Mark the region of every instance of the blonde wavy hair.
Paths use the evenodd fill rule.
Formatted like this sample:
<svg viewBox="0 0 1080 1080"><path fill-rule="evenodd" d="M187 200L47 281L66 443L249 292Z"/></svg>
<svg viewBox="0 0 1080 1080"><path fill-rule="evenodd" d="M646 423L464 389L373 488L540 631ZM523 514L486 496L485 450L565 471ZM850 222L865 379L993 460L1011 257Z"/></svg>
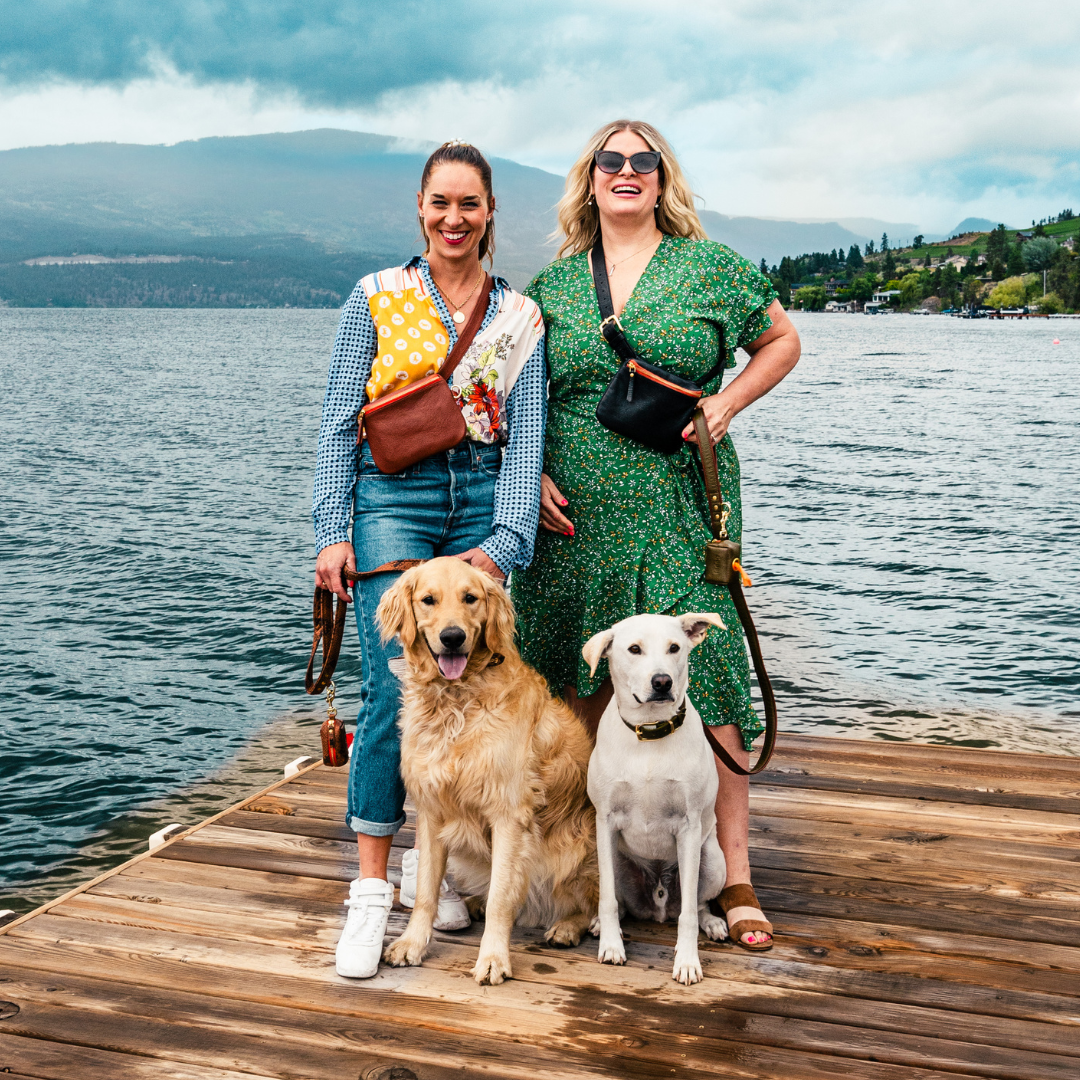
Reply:
<svg viewBox="0 0 1080 1080"><path fill-rule="evenodd" d="M563 238L556 257L568 257L591 249L600 233L599 212L591 195L591 181L595 152L603 148L612 135L622 131L630 131L641 137L650 148L661 153L659 206L655 209L656 227L665 234L699 240L708 239L694 205L694 195L670 145L654 127L643 121L620 119L608 123L593 134L567 176L564 195L557 205L558 229L552 236L553 241Z"/></svg>

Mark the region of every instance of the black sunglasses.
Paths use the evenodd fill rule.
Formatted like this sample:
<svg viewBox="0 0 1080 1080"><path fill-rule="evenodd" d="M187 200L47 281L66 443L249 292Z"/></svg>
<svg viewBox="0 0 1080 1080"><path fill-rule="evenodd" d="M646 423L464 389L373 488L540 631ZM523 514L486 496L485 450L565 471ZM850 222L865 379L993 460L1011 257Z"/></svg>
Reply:
<svg viewBox="0 0 1080 1080"><path fill-rule="evenodd" d="M654 172L659 166L661 159L661 153L657 151L647 151L635 153L628 158L620 152L605 150L599 150L594 153L594 162L601 171L608 174L615 174L621 171L626 161L629 161L634 172L641 175L645 175Z"/></svg>

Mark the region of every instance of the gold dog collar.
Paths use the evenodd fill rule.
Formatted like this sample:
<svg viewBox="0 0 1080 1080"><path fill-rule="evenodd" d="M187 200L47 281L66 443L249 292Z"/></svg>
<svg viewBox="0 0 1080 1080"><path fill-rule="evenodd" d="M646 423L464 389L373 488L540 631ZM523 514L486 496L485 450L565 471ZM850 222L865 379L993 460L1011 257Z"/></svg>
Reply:
<svg viewBox="0 0 1080 1080"><path fill-rule="evenodd" d="M668 736L681 727L684 721L686 712L686 699L673 718L646 724L632 725L620 716L626 726L634 731L639 741L655 741Z"/></svg>

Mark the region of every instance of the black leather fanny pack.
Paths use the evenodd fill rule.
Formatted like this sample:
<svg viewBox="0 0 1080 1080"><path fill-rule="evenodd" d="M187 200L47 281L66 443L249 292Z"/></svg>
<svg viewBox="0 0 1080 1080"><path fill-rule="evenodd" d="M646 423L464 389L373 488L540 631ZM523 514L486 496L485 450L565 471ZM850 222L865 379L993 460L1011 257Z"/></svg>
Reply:
<svg viewBox="0 0 1080 1080"><path fill-rule="evenodd" d="M684 443L682 432L689 423L704 392L702 387L723 371L726 355L723 327L719 324L719 356L716 364L705 377L701 385L648 362L640 357L627 339L613 310L602 240L598 239L591 253L594 283L601 317L600 332L623 362L606 389L596 410L597 420L607 428L666 454L676 453Z"/></svg>

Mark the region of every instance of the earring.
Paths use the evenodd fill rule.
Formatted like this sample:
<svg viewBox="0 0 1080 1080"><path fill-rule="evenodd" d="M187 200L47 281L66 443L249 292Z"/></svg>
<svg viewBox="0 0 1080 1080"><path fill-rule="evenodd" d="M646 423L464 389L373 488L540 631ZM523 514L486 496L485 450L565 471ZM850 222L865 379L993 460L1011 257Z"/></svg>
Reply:
<svg viewBox="0 0 1080 1080"><path fill-rule="evenodd" d="M591 192L590 194L587 205L594 205L594 196Z"/></svg>

